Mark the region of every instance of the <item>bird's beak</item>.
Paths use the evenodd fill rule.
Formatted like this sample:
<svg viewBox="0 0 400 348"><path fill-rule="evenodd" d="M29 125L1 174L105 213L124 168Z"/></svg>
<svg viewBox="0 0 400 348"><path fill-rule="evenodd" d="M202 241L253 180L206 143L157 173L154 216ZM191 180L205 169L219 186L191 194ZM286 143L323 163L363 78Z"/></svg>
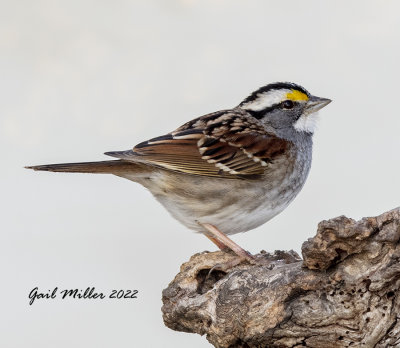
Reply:
<svg viewBox="0 0 400 348"><path fill-rule="evenodd" d="M322 98L314 96L312 96L307 102L307 104L305 108L306 113L309 114L316 112L324 107L329 104L332 100L331 100L327 98Z"/></svg>

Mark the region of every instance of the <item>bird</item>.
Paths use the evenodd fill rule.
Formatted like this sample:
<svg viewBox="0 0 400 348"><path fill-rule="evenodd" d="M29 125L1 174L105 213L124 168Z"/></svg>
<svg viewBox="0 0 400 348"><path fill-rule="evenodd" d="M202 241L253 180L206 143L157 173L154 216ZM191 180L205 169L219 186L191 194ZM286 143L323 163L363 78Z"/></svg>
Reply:
<svg viewBox="0 0 400 348"><path fill-rule="evenodd" d="M248 96L236 107L210 113L187 122L170 133L147 140L126 151L112 151L104 154L117 159L104 161L51 164L25 167L39 171L112 174L140 184L147 188L175 219L191 230L202 233L223 250L231 250L238 256L238 263L243 261L254 262L255 258L227 236L251 230L265 223L284 210L298 194L304 185L310 170L312 159L313 136L318 118L318 111L330 103L331 99L312 96L303 86L290 82L274 82L261 87Z"/></svg>

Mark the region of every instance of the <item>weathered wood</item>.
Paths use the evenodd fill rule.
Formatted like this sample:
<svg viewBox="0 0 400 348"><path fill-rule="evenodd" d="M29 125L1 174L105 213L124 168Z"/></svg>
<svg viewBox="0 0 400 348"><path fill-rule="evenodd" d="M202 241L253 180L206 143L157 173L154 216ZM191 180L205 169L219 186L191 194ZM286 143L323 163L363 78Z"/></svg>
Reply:
<svg viewBox="0 0 400 348"><path fill-rule="evenodd" d="M400 347L400 207L376 217L365 218L357 222L343 216L319 223L317 235L305 242L302 247L303 261L294 251L276 251L273 255L263 252L257 255L257 265L243 264L234 267L227 272L214 271L208 276L209 270L217 264L231 260L236 256L221 251L196 254L186 263L181 266L180 272L163 292L163 305L162 309L165 325L175 330L206 335L210 343L218 347Z"/></svg>

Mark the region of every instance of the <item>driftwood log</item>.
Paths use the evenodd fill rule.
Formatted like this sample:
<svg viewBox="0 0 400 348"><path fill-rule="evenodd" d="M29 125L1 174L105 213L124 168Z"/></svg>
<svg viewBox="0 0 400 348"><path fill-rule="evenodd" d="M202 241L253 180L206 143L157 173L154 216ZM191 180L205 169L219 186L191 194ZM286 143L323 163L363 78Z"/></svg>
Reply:
<svg viewBox="0 0 400 348"><path fill-rule="evenodd" d="M257 255L258 264L252 265L244 263L225 272L219 271L208 272L216 265L231 260L235 255L221 251L198 253L181 266L180 272L163 292L163 317L166 326L174 330L206 335L209 342L216 347L383 347L400 347L400 207L376 217L364 218L358 222L343 216L319 223L316 236L304 242L302 248L303 260L293 251L277 251L272 254L262 252Z"/></svg>

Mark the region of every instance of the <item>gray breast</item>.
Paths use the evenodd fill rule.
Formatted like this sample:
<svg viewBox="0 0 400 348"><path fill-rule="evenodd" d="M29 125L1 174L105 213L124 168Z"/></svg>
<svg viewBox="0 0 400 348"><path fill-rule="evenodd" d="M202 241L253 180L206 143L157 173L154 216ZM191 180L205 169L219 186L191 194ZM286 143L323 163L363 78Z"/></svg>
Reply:
<svg viewBox="0 0 400 348"><path fill-rule="evenodd" d="M197 231L202 231L197 221L213 224L223 232L229 234L247 231L259 226L284 210L300 191L304 184L311 166L311 143L300 142L293 147L290 154L281 157L269 165L264 176L260 179L253 180L237 179L224 179L179 173L161 169L154 171L148 178L138 181L150 190L155 197L171 214L175 218L190 229Z"/></svg>

